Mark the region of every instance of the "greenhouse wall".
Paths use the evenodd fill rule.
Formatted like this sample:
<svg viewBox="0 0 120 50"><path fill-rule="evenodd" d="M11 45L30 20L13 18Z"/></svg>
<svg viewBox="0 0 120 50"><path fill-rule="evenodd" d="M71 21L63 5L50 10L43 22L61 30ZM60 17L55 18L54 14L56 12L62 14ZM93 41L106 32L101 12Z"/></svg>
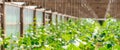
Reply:
<svg viewBox="0 0 120 50"><path fill-rule="evenodd" d="M15 6L14 4L10 3L5 3L5 10L4 8L5 12L4 10L5 14L5 24L4 25L6 26L2 26L2 28L5 27L4 31L5 29L5 37L13 36L17 36L17 37L21 36L21 32L23 34L27 32L26 31L29 29L30 25L32 25L37 24L34 26L40 26L38 27L43 26L44 22L43 22L44 20L47 27L50 23L51 22L56 25L57 24L61 22L62 21L63 22L68 20L64 18L69 17L67 15L56 13L58 14L54 14L54 12L50 12L47 10L43 11L43 9L42 11L40 7L38 10L32 7L35 7L33 6L20 6L22 5ZM20 31L22 30L23 32ZM22 15L21 13L22 11ZM45 11L45 15L44 13ZM34 21L35 19L35 23ZM3 22L2 20L1 22ZM24 26L21 26L22 25Z"/></svg>

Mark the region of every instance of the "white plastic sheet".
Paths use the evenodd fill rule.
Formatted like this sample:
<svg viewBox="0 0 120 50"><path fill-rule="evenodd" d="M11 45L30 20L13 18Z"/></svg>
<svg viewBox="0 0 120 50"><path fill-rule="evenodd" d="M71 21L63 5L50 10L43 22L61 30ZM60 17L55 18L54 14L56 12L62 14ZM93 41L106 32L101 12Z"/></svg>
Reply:
<svg viewBox="0 0 120 50"><path fill-rule="evenodd" d="M64 16L62 16L62 21L64 21Z"/></svg>
<svg viewBox="0 0 120 50"><path fill-rule="evenodd" d="M21 25L17 24L19 25L5 25L7 26L6 29L6 36L5 34L6 37L13 36L13 35L17 37L19 37L20 33L19 34L20 27L19 26Z"/></svg>
<svg viewBox="0 0 120 50"><path fill-rule="evenodd" d="M43 23L43 12L39 11L36 11L36 15L37 25L38 27L42 25Z"/></svg>
<svg viewBox="0 0 120 50"><path fill-rule="evenodd" d="M61 16L59 15L58 14L57 19L57 20L59 24L61 20Z"/></svg>
<svg viewBox="0 0 120 50"><path fill-rule="evenodd" d="M24 16L23 14L24 27L24 32L28 30L26 29L30 27L27 27L31 24L33 24L33 12L35 11L28 9L24 8L23 12Z"/></svg>
<svg viewBox="0 0 120 50"><path fill-rule="evenodd" d="M55 24L56 24L56 14L53 14L52 17L52 23Z"/></svg>
<svg viewBox="0 0 120 50"><path fill-rule="evenodd" d="M9 5L5 5L5 20L6 26L5 24L6 28L5 26L6 30L6 36L14 35L18 35L18 33L20 30L19 31L20 26L19 28L20 15L20 8L13 6Z"/></svg>

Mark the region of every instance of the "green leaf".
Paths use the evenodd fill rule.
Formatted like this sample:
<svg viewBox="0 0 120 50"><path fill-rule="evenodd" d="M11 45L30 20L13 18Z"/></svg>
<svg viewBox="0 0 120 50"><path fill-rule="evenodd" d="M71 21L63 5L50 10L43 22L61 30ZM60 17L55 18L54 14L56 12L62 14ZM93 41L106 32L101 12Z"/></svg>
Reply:
<svg viewBox="0 0 120 50"><path fill-rule="evenodd" d="M80 48L72 44L69 44L68 48L66 49L69 50L82 50Z"/></svg>

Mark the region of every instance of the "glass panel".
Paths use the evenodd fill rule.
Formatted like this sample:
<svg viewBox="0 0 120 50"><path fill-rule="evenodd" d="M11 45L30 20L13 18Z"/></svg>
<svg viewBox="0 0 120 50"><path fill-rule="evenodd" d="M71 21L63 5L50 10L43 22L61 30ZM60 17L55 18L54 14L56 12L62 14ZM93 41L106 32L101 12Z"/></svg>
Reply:
<svg viewBox="0 0 120 50"><path fill-rule="evenodd" d="M64 21L64 16L62 16L62 21Z"/></svg>
<svg viewBox="0 0 120 50"><path fill-rule="evenodd" d="M20 8L12 6L6 5L5 6L5 12L6 18L5 18L7 23L11 23L9 22L15 23L19 23L20 19L19 20L20 16L19 18L20 14Z"/></svg>
<svg viewBox="0 0 120 50"><path fill-rule="evenodd" d="M23 14L24 18L23 16L24 24L25 25L27 24L28 25L33 23L33 10L28 9L24 9L23 11L24 15ZM25 28L26 26L24 26L24 30L28 30Z"/></svg>
<svg viewBox="0 0 120 50"><path fill-rule="evenodd" d="M24 16L23 14L24 18L22 19L24 19L24 23L27 24L32 24L33 22L33 10L25 9L23 10Z"/></svg>
<svg viewBox="0 0 120 50"><path fill-rule="evenodd" d="M59 18L62 16L58 15L58 19L57 17L58 23L59 23L61 19Z"/></svg>
<svg viewBox="0 0 120 50"><path fill-rule="evenodd" d="M28 24L24 25L24 33L26 33L26 32L29 28L29 24L27 25Z"/></svg>
<svg viewBox="0 0 120 50"><path fill-rule="evenodd" d="M4 36L8 37L12 35L14 35L18 37L19 37L19 33L20 27L19 26L21 25L18 24L16 25L6 25L6 35Z"/></svg>
<svg viewBox="0 0 120 50"><path fill-rule="evenodd" d="M20 8L8 5L5 5L5 12L6 18L5 16L6 21L5 19L6 26L5 24L6 28L5 26L6 32L6 37L11 35L15 35L19 36L19 33L17 32L20 32L20 28L19 24L20 18Z"/></svg>
<svg viewBox="0 0 120 50"><path fill-rule="evenodd" d="M50 19L49 20L50 15L49 14L45 14L45 18L46 24L51 24L49 23Z"/></svg>
<svg viewBox="0 0 120 50"><path fill-rule="evenodd" d="M67 21L67 17L64 17L64 21L66 22Z"/></svg>
<svg viewBox="0 0 120 50"><path fill-rule="evenodd" d="M53 24L56 24L56 15L54 13L52 16L52 20Z"/></svg>
<svg viewBox="0 0 120 50"><path fill-rule="evenodd" d="M50 15L46 13L45 16L45 26L48 27L50 26L50 22L49 24L50 18L49 20Z"/></svg>
<svg viewBox="0 0 120 50"><path fill-rule="evenodd" d="M43 12L38 11L36 12L37 24L38 26L42 25L43 21Z"/></svg>

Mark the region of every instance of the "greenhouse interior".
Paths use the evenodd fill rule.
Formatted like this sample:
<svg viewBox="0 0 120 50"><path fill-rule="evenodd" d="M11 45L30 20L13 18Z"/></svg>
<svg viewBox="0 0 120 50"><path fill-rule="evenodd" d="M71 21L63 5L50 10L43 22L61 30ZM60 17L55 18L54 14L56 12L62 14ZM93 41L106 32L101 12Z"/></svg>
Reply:
<svg viewBox="0 0 120 50"><path fill-rule="evenodd" d="M120 50L120 0L0 0L0 50Z"/></svg>

